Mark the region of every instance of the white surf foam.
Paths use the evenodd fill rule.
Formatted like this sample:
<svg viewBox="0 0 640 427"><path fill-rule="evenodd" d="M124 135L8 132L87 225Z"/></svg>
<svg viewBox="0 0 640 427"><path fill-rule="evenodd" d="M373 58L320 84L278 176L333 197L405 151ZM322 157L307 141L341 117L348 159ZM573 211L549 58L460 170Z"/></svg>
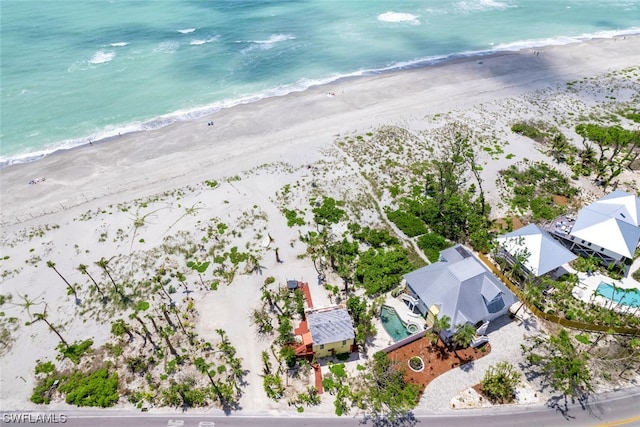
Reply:
<svg viewBox="0 0 640 427"><path fill-rule="evenodd" d="M197 45L201 45L213 42L217 40L219 38L217 37L218 36L207 39L195 39L190 42L190 45L197 46Z"/></svg>
<svg viewBox="0 0 640 427"><path fill-rule="evenodd" d="M110 46L115 47L123 47L128 45L130 43L124 42L114 42L116 43L111 43Z"/></svg>
<svg viewBox="0 0 640 427"><path fill-rule="evenodd" d="M109 62L116 56L115 52L105 51L101 50L97 52L93 55L93 57L88 62L95 65Z"/></svg>
<svg viewBox="0 0 640 427"><path fill-rule="evenodd" d="M580 42L593 39L606 39L630 35L637 35L640 31L640 27L630 28L632 29L620 30L615 30L603 31L575 36L567 36L543 39L525 40L512 43L505 43L496 45L492 50L499 51L516 51L531 48L549 46L557 46Z"/></svg>
<svg viewBox="0 0 640 427"><path fill-rule="evenodd" d="M159 43L159 44L154 50L154 52L165 53L173 54L178 48L179 47L179 43L175 41L166 41Z"/></svg>
<svg viewBox="0 0 640 427"><path fill-rule="evenodd" d="M265 50L273 48L276 44L284 41L296 39L296 37L290 34L272 34L268 39L262 40L250 40L246 42L251 43L251 45L241 51L245 53L255 49L261 49ZM247 43L245 42L238 42L241 43Z"/></svg>
<svg viewBox="0 0 640 427"><path fill-rule="evenodd" d="M271 46L277 43L288 40L292 40L296 38L295 36L288 34L274 34L269 37L269 39L263 40L255 40L251 41L252 43Z"/></svg>
<svg viewBox="0 0 640 427"><path fill-rule="evenodd" d="M186 28L188 29L184 29L176 30L180 33L183 34L187 34L195 32L197 30L194 28Z"/></svg>
<svg viewBox="0 0 640 427"><path fill-rule="evenodd" d="M506 9L512 7L518 7L506 3L493 0L468 0L466 1L460 1L455 4L456 8L464 12L475 12L495 9L500 10Z"/></svg>
<svg viewBox="0 0 640 427"><path fill-rule="evenodd" d="M382 22L401 23L408 23L414 25L420 25L419 17L412 14L389 11L378 15L377 19Z"/></svg>

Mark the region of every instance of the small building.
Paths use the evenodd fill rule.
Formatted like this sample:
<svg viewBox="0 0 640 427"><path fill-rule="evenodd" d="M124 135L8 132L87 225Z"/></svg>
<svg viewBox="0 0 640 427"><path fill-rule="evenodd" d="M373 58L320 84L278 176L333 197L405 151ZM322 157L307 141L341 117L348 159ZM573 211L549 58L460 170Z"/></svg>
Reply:
<svg viewBox="0 0 640 427"><path fill-rule="evenodd" d="M287 280L287 289L292 292L299 288L299 282L296 280Z"/></svg>
<svg viewBox="0 0 640 427"><path fill-rule="evenodd" d="M515 295L468 249L461 245L456 245L441 252L439 261L404 275L407 292L419 303L415 306L425 318L429 327L433 325L435 316L441 317L446 316L450 319L450 329L441 332L442 339L448 340L460 326L467 324L486 327L489 322L505 314L511 305L517 301Z"/></svg>
<svg viewBox="0 0 640 427"><path fill-rule="evenodd" d="M311 347L313 354L316 358L331 356L343 353L349 353L355 350L355 334L353 322L346 308L340 305L329 306L310 309L306 311L306 320L309 332L309 335L303 335L303 344L307 347Z"/></svg>
<svg viewBox="0 0 640 427"><path fill-rule="evenodd" d="M527 273L536 277L541 276L577 258L577 256L551 237L551 235L534 224L530 224L526 226L507 234L498 237L497 241L501 249L498 255L503 257L510 264L520 263Z"/></svg>

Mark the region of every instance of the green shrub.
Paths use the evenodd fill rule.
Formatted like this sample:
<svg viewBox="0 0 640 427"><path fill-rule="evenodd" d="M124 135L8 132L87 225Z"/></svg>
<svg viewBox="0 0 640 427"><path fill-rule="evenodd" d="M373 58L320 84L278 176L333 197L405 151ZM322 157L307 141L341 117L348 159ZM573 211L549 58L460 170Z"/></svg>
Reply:
<svg viewBox="0 0 640 427"><path fill-rule="evenodd" d="M444 249L452 245L443 237L438 234L432 233L428 233L423 235L418 238L417 243L418 247L423 250L430 262L438 262L440 252Z"/></svg>
<svg viewBox="0 0 640 427"><path fill-rule="evenodd" d="M399 243L398 239L394 236L390 234L388 230L384 229L373 229L369 227L360 227L360 225L355 223L350 223L348 227L354 239L364 242L373 247L376 248L395 245Z"/></svg>
<svg viewBox="0 0 640 427"><path fill-rule="evenodd" d="M401 279L402 275L411 271L413 267L409 261L405 248L396 247L386 250L380 249L377 250L372 248L361 254L358 260L355 273L355 280L365 288L367 295L374 295L388 291L397 285Z"/></svg>
<svg viewBox="0 0 640 427"><path fill-rule="evenodd" d="M36 385L30 399L33 403L40 404L48 404L51 402L49 391L53 388L55 381L59 379L55 376L49 376L39 381Z"/></svg>
<svg viewBox="0 0 640 427"><path fill-rule="evenodd" d="M292 368L291 367L295 366L297 358L296 357L296 353L294 348L290 346L283 346L280 351L280 355L284 360L288 367Z"/></svg>
<svg viewBox="0 0 640 427"><path fill-rule="evenodd" d="M387 212L387 217L405 234L410 237L414 237L426 233L427 229L425 223L418 217L410 213L400 210Z"/></svg>
<svg viewBox="0 0 640 427"><path fill-rule="evenodd" d="M551 197L538 197L530 200L530 206L533 218L536 222L542 219L547 220L551 220L562 214L565 210L562 206L556 205Z"/></svg>
<svg viewBox="0 0 640 427"><path fill-rule="evenodd" d="M118 389L119 383L118 375L115 371L110 374L107 367L88 373L77 371L73 373L63 382L57 387L61 392L65 394L65 402L79 406L106 407L111 407L118 401L119 397Z"/></svg>
<svg viewBox="0 0 640 427"><path fill-rule="evenodd" d="M55 370L55 365L50 361L46 361L48 362L40 362L36 365L35 372L36 375L41 373L47 375L53 373Z"/></svg>
<svg viewBox="0 0 640 427"><path fill-rule="evenodd" d="M515 394L515 389L521 379L521 374L508 362L504 361L491 366L488 368L482 381L482 392L489 400L495 403L508 403L514 400Z"/></svg>
<svg viewBox="0 0 640 427"><path fill-rule="evenodd" d="M284 213L285 217L287 220L287 225L290 227L294 227L292 226L297 225L301 226L305 225L305 222L303 218L299 217L297 211L294 210L284 209Z"/></svg>
<svg viewBox="0 0 640 427"><path fill-rule="evenodd" d="M144 311L148 310L150 306L149 302L145 301L141 301L137 303L136 308L137 311Z"/></svg>
<svg viewBox="0 0 640 427"><path fill-rule="evenodd" d="M541 140L544 136L544 133L538 128L537 124L529 122L519 122L512 125L511 130L515 133L528 137L537 141Z"/></svg>
<svg viewBox="0 0 640 427"><path fill-rule="evenodd" d="M93 340L89 339L81 342L76 342L68 346L66 346L62 343L59 344L57 348L61 353L61 359L67 358L75 364L79 364L82 357L85 353L89 352L91 347L93 344Z"/></svg>

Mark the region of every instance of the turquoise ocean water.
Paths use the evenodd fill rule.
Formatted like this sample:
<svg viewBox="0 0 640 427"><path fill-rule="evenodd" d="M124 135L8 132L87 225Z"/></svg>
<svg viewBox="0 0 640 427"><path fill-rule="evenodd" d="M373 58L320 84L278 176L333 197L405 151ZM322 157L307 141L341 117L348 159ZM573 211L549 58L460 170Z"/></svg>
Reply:
<svg viewBox="0 0 640 427"><path fill-rule="evenodd" d="M534 46L566 43L574 40L640 33L640 0L410 0L154 0L1 0L0 5L0 166L36 159L52 152L123 133L157 128L178 120L188 120L240 103L301 90L342 77L382 72L392 69L424 65L450 57Z"/></svg>

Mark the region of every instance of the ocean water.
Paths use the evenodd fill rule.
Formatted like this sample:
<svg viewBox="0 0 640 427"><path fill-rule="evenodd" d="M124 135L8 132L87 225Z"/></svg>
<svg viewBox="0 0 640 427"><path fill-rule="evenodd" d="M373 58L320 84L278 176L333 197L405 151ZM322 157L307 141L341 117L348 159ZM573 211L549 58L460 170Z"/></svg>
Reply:
<svg viewBox="0 0 640 427"><path fill-rule="evenodd" d="M1 0L0 9L0 166L37 159L54 151L129 132L158 128L178 120L191 120L225 107L300 90L343 77L379 73L387 70L424 65L452 57L560 43L595 37L640 33L640 0L372 0L75 0Z"/></svg>

